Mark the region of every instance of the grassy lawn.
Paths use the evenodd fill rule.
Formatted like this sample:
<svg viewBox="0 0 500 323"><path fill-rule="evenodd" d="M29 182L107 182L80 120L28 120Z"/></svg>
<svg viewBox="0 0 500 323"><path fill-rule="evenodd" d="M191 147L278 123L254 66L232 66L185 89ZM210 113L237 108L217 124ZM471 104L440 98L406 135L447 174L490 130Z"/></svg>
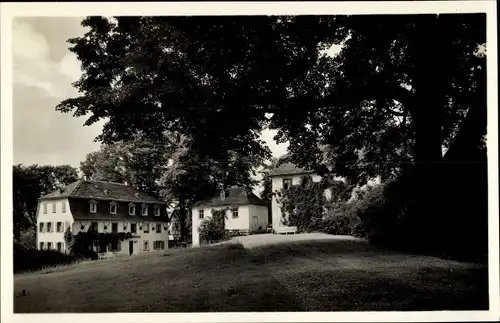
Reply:
<svg viewBox="0 0 500 323"><path fill-rule="evenodd" d="M487 266L457 262L428 257L402 254L379 250L361 241L317 241L295 242L244 249L241 245L221 245L195 249L169 250L161 254L138 256L83 263L39 272L16 275L14 279L14 313L65 312L193 312L216 311L309 311L438 310L488 310ZM27 296L20 296L23 289L27 292Z"/></svg>

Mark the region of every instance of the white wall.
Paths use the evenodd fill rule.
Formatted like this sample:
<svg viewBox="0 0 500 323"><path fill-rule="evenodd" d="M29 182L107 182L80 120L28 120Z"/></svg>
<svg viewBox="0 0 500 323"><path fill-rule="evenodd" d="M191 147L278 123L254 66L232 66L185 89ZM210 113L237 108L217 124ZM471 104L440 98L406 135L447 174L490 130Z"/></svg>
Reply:
<svg viewBox="0 0 500 323"><path fill-rule="evenodd" d="M249 208L249 224L250 232L257 232L259 231L259 227L261 227L261 230L266 230L268 225L268 208L267 206L255 205L250 205Z"/></svg>
<svg viewBox="0 0 500 323"><path fill-rule="evenodd" d="M81 231L87 231L90 227L92 222L98 222L98 233L112 233L112 223L118 223L118 232L131 232L131 223L137 223L137 232L132 234L139 237L124 240L120 242L120 249L117 253L121 255L129 255L129 241L134 241L133 250L133 254L155 251L154 248L154 241L164 241L165 250L168 248L168 229L164 230L168 223L161 222L142 222L142 231L138 221L122 221L124 220L116 221L90 220L86 221L79 220L74 222L72 229L74 235ZM144 224L149 223L149 233L144 233ZM156 225L162 225L161 233L156 233ZM144 250L145 241L148 241L149 246L148 250ZM124 223L128 226L123 230ZM80 229L82 225L84 225L84 230ZM155 230L151 229L154 225ZM104 228L106 226L106 231Z"/></svg>
<svg viewBox="0 0 500 323"><path fill-rule="evenodd" d="M66 245L64 239L65 229L73 223L73 219L67 198L65 199L58 199L56 200L47 200L39 202L37 213L37 248L40 249L40 243L44 242L44 249L47 249L48 243L49 242L53 243L51 249L56 250L57 243L62 243L62 251L66 252ZM57 222L62 222L62 232L57 232ZM48 222L52 222L52 232L47 232ZM44 232L40 232L40 223L44 223ZM65 212L62 212L62 206L63 202L66 206ZM44 204L47 204L47 213L44 213ZM53 210L53 203L56 206L54 214Z"/></svg>
<svg viewBox="0 0 500 323"><path fill-rule="evenodd" d="M249 206L245 205L241 206L233 206L238 208L238 217L233 219L231 210L226 210L225 229L230 230L250 230L250 211ZM219 206L215 207L203 208L204 212L204 219L199 219L199 214L198 210L201 209L196 207L192 209L192 246L199 246L200 244L198 228L203 220L211 217L212 213L212 210L219 210L223 208L227 208L229 206ZM232 208L231 206L228 208ZM267 218L267 212L266 215Z"/></svg>

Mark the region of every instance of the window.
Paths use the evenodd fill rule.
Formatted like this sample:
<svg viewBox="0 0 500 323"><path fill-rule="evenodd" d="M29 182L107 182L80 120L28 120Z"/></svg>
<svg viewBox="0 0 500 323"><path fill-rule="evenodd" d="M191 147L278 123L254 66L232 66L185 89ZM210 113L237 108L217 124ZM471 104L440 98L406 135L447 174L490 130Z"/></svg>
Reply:
<svg viewBox="0 0 500 323"><path fill-rule="evenodd" d="M135 215L135 205L133 204L129 204L129 215Z"/></svg>
<svg viewBox="0 0 500 323"><path fill-rule="evenodd" d="M156 233L161 233L162 231L162 229L161 224L157 224L156 227Z"/></svg>
<svg viewBox="0 0 500 323"><path fill-rule="evenodd" d="M44 242L40 242L40 246L39 249L42 250L44 249Z"/></svg>
<svg viewBox="0 0 500 323"><path fill-rule="evenodd" d="M142 205L142 214L143 216L147 216L148 214L148 206L146 205Z"/></svg>
<svg viewBox="0 0 500 323"><path fill-rule="evenodd" d="M44 232L44 224L45 223L41 222L39 224L39 232Z"/></svg>
<svg viewBox="0 0 500 323"><path fill-rule="evenodd" d="M91 230L97 232L98 232L98 222L92 222L91 225Z"/></svg>
<svg viewBox="0 0 500 323"><path fill-rule="evenodd" d="M60 242L58 242L56 246L57 250L57 251L61 252L62 250L62 243Z"/></svg>
<svg viewBox="0 0 500 323"><path fill-rule="evenodd" d="M289 189L292 185L292 179L290 178L287 178L283 179L283 189L285 190Z"/></svg>
<svg viewBox="0 0 500 323"><path fill-rule="evenodd" d="M203 219L204 217L204 210L203 209L199 209L198 211L199 217L199 219Z"/></svg>
<svg viewBox="0 0 500 323"><path fill-rule="evenodd" d="M56 203L52 203L52 213L56 213Z"/></svg>
<svg viewBox="0 0 500 323"><path fill-rule="evenodd" d="M156 206L155 207L154 211L155 215L156 216L160 216L160 207Z"/></svg>
<svg viewBox="0 0 500 323"><path fill-rule="evenodd" d="M93 202L90 202L90 213L96 213L97 209L97 203L95 201L91 201Z"/></svg>
<svg viewBox="0 0 500 323"><path fill-rule="evenodd" d="M59 232L63 232L63 223L61 222L57 222L56 225L56 231Z"/></svg>
<svg viewBox="0 0 500 323"><path fill-rule="evenodd" d="M131 233L136 233L137 231L137 224L133 223L131 225Z"/></svg>
<svg viewBox="0 0 500 323"><path fill-rule="evenodd" d="M232 218L238 218L239 216L238 212L238 208L232 208Z"/></svg>
<svg viewBox="0 0 500 323"><path fill-rule="evenodd" d="M154 249L157 250L163 250L165 246L165 245L164 241L154 241Z"/></svg>
<svg viewBox="0 0 500 323"><path fill-rule="evenodd" d="M111 202L110 205L110 214L116 214L117 212L117 204L115 202Z"/></svg>
<svg viewBox="0 0 500 323"><path fill-rule="evenodd" d="M47 203L44 203L43 206L43 213L46 214L47 214Z"/></svg>
<svg viewBox="0 0 500 323"><path fill-rule="evenodd" d="M52 250L52 242L48 242L47 244L47 248L48 250Z"/></svg>
<svg viewBox="0 0 500 323"><path fill-rule="evenodd" d="M112 233L118 233L118 223L112 223Z"/></svg>
<svg viewBox="0 0 500 323"><path fill-rule="evenodd" d="M149 241L145 240L144 243L144 250L149 250Z"/></svg>
<svg viewBox="0 0 500 323"><path fill-rule="evenodd" d="M53 230L52 226L52 222L47 222L47 232L52 232Z"/></svg>
<svg viewBox="0 0 500 323"><path fill-rule="evenodd" d="M65 213L66 211L66 203L64 200L61 204L62 208L62 213Z"/></svg>
<svg viewBox="0 0 500 323"><path fill-rule="evenodd" d="M143 229L144 233L149 233L149 229L150 231L149 227L149 223L145 223L143 226L144 230Z"/></svg>

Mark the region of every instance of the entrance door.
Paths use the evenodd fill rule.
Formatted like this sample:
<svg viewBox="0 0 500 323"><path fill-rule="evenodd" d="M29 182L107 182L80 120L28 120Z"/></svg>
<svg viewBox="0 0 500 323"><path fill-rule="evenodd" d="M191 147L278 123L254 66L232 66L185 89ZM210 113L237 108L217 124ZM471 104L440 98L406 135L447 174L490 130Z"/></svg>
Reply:
<svg viewBox="0 0 500 323"><path fill-rule="evenodd" d="M129 241L129 255L132 255L133 253L134 241Z"/></svg>
<svg viewBox="0 0 500 323"><path fill-rule="evenodd" d="M252 216L252 232L256 232L260 229L259 228L258 216Z"/></svg>

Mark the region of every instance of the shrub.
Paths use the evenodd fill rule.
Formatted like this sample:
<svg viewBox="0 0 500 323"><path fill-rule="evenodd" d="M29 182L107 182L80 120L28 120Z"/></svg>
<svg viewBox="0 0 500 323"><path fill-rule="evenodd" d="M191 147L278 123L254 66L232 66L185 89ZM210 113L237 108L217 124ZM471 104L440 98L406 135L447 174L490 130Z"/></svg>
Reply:
<svg viewBox="0 0 500 323"><path fill-rule="evenodd" d="M329 234L344 235L363 236L362 232L358 232L360 227L361 222L357 214L357 205L354 203L343 203L338 206L334 208L329 209L323 221L324 232Z"/></svg>
<svg viewBox="0 0 500 323"><path fill-rule="evenodd" d="M36 249L37 246L36 229L32 227L29 228L20 232L20 234L19 243L23 246L28 249Z"/></svg>
<svg viewBox="0 0 500 323"><path fill-rule="evenodd" d="M225 229L225 217L226 209L219 210L212 210L212 216L203 220L200 224L199 230L201 243L213 243L225 240L228 238L228 234Z"/></svg>
<svg viewBox="0 0 500 323"><path fill-rule="evenodd" d="M66 247L69 253L73 253L72 252L74 248L75 239L73 235L71 230L71 226L67 225L67 228L64 234L64 238L66 245Z"/></svg>
<svg viewBox="0 0 500 323"><path fill-rule="evenodd" d="M45 267L59 265L75 263L80 258L70 255L66 255L54 250L39 250L26 248L20 244L16 243L14 245L14 273L20 273L18 272L39 270Z"/></svg>

